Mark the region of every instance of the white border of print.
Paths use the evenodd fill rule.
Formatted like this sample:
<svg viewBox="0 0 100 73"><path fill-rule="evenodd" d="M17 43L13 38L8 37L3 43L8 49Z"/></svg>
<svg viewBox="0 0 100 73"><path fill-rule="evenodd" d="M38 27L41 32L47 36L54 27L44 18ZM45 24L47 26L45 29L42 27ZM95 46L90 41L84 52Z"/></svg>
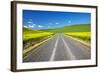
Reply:
<svg viewBox="0 0 100 73"><path fill-rule="evenodd" d="M75 66L90 65L95 65L96 61L95 63L96 59L95 61L96 55L96 51L95 49L96 45L94 41L96 41L95 37L96 39L95 33L96 35L96 17L95 19L96 15L96 9L92 8L94 9L90 8L74 7L65 7L61 6L63 7L57 6L53 6L39 5L35 5L21 4L17 4L17 69L28 69L35 68L33 69L42 68L47 68L58 67L62 67ZM22 14L23 16L22 12L23 8L25 10L40 10L51 11L55 11L70 12L78 12L91 13L91 25L92 23L91 28L91 37L92 35L91 40L92 43L90 44L92 45L91 50L91 59L89 60L80 60L66 61L62 61L52 62L54 61L50 62L52 61L48 62L37 62L23 63L22 60L23 62L22 51L22 46L23 48L22 40L23 42L22 35L22 24L23 26L22 21Z"/></svg>

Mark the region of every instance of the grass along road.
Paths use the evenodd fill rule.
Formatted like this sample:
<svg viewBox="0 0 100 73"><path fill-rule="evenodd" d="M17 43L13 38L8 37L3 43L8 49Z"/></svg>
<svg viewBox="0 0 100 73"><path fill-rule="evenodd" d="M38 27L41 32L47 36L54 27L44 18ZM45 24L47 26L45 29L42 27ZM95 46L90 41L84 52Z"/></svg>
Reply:
<svg viewBox="0 0 100 73"><path fill-rule="evenodd" d="M81 40L90 44L91 40L91 33L89 32L68 32L70 33L65 33L65 35L71 36L80 40Z"/></svg>

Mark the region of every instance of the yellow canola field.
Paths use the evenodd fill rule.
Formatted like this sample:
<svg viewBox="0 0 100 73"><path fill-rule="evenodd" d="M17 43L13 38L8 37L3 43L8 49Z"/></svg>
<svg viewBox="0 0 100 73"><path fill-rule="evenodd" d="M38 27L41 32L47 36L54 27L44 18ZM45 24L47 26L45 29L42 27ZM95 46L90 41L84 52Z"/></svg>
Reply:
<svg viewBox="0 0 100 73"><path fill-rule="evenodd" d="M91 36L91 32L72 32L68 33L64 33L67 35L78 38L87 42L90 42Z"/></svg>
<svg viewBox="0 0 100 73"><path fill-rule="evenodd" d="M24 34L23 39L24 37L24 41L27 40L37 38L48 36L52 35L54 33L47 32L44 32L40 33L32 33Z"/></svg>

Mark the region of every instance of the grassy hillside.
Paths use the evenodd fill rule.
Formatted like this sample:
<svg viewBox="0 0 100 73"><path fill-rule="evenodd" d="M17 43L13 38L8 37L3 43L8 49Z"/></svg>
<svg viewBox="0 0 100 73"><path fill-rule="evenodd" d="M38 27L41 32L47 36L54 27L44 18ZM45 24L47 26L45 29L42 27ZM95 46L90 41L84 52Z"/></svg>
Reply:
<svg viewBox="0 0 100 73"><path fill-rule="evenodd" d="M54 33L61 32L89 32L91 27L90 28L90 24L85 24L81 25L83 24L79 24L75 25L67 26L64 27L52 29L42 30L43 31L56 32Z"/></svg>
<svg viewBox="0 0 100 73"><path fill-rule="evenodd" d="M44 31L41 31L35 30L28 28L23 28L23 32L27 34L28 33L40 33Z"/></svg>
<svg viewBox="0 0 100 73"><path fill-rule="evenodd" d="M36 30L31 29L27 28L23 28L23 40L26 41L31 39L35 39L38 38L36 39L47 36L54 34L50 32L47 32Z"/></svg>

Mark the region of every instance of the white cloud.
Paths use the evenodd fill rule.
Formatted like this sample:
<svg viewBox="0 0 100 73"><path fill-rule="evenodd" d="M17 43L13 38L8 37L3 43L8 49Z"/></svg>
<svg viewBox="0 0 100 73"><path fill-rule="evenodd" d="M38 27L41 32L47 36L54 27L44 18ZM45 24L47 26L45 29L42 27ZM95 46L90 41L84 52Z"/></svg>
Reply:
<svg viewBox="0 0 100 73"><path fill-rule="evenodd" d="M28 26L24 25L24 28L28 28Z"/></svg>
<svg viewBox="0 0 100 73"><path fill-rule="evenodd" d="M69 20L68 23L71 23L71 20Z"/></svg>
<svg viewBox="0 0 100 73"><path fill-rule="evenodd" d="M56 24L59 24L57 21Z"/></svg>
<svg viewBox="0 0 100 73"><path fill-rule="evenodd" d="M36 26L36 24L31 24L34 26Z"/></svg>
<svg viewBox="0 0 100 73"><path fill-rule="evenodd" d="M42 25L38 25L39 29L40 28L44 27Z"/></svg>
<svg viewBox="0 0 100 73"><path fill-rule="evenodd" d="M27 23L32 24L33 22L32 21L28 21Z"/></svg>

